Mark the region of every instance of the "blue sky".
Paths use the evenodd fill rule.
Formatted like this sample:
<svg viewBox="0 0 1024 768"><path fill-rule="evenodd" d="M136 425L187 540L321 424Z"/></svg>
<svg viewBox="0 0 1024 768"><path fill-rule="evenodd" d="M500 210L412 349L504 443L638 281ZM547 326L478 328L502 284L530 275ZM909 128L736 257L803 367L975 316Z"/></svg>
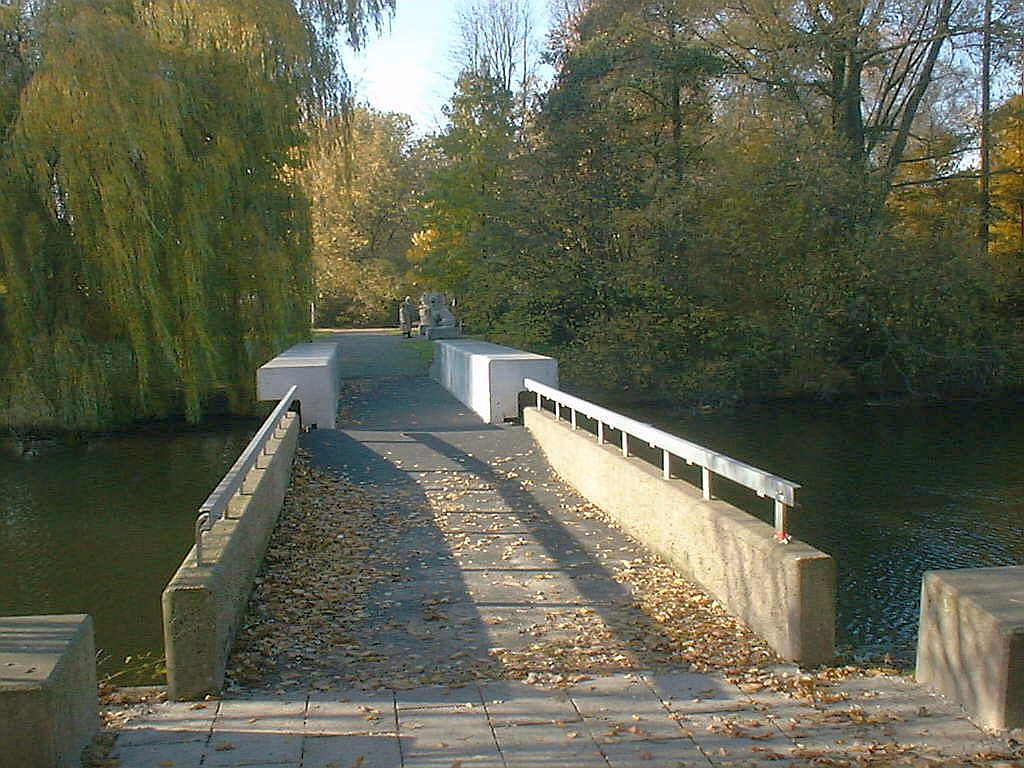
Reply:
<svg viewBox="0 0 1024 768"><path fill-rule="evenodd" d="M441 109L451 95L457 69L452 56L457 40L458 9L471 5L471 0L397 0L396 14L378 38L372 39L361 53L345 51L344 59L346 70L356 89L357 98L380 110L404 112L412 116L419 133L432 132L442 127L444 122ZM547 0L530 0L536 29L543 31L547 25Z"/></svg>

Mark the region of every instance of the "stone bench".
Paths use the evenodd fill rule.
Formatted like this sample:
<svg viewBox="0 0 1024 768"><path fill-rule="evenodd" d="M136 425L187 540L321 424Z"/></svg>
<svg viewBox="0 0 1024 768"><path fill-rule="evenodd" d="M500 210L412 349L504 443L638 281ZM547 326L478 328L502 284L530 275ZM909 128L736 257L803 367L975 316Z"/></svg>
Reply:
<svg viewBox="0 0 1024 768"><path fill-rule="evenodd" d="M523 383L525 378L530 378L553 387L558 387L557 361L552 358L476 340L460 339L436 342L431 374L442 386L481 417L486 423L497 424L509 419L517 418L519 414L518 395L525 390Z"/></svg>
<svg viewBox="0 0 1024 768"><path fill-rule="evenodd" d="M260 367L257 372L257 396L260 401L278 400L284 396L293 385L297 386L296 398L300 403L303 426L316 426L322 429L334 429L336 425L337 404L341 385L341 368L340 347L334 342L312 342L294 345Z"/></svg>
<svg viewBox="0 0 1024 768"><path fill-rule="evenodd" d="M98 729L97 692L93 624L88 614L0 617L0 768L80 768L82 752Z"/></svg>
<svg viewBox="0 0 1024 768"><path fill-rule="evenodd" d="M959 701L981 726L1001 730L1024 726L1024 566L928 571L923 579L916 671L916 679Z"/></svg>

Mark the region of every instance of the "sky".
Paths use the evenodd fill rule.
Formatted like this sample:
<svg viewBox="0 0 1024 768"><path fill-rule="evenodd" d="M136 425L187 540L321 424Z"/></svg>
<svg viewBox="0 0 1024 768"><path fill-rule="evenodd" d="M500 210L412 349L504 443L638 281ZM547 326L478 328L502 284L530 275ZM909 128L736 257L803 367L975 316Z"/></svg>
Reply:
<svg viewBox="0 0 1024 768"><path fill-rule="evenodd" d="M346 51L343 57L347 73L355 88L357 100L382 111L404 112L412 116L418 133L423 134L439 130L445 123L441 109L451 96L457 72L453 54L458 39L457 28L458 10L472 5L472 0L397 0L396 12L390 23L386 22L380 37L372 38L360 53ZM537 30L546 30L548 0L529 0Z"/></svg>

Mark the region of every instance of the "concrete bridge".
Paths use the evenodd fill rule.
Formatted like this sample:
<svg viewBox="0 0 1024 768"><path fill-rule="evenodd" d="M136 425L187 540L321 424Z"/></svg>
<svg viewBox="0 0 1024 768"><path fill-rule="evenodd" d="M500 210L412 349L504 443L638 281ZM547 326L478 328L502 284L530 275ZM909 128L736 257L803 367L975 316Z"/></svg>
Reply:
<svg viewBox="0 0 1024 768"><path fill-rule="evenodd" d="M971 722L958 705L926 690L894 670L825 666L802 668L784 658L788 646L756 635L712 598L630 537L608 516L553 473L532 434L520 423L487 424L429 377L430 346L386 332L340 332L329 337L340 346L343 373L337 427L295 434L295 425L284 418L269 438L279 447L297 438L300 459L244 617L230 626L234 649L222 668L223 692L206 700L127 706L116 712L112 758L120 768L226 766L298 767L577 766L1008 765L1022 756L1011 735L990 735ZM215 526L206 536L206 565L231 546ZM274 449L253 461L254 471L272 479ZM772 543L771 559L791 546ZM249 481L248 494L259 495L259 481ZM238 525L228 509L225 526Z"/></svg>
<svg viewBox="0 0 1024 768"><path fill-rule="evenodd" d="M123 726L114 750L123 768L171 762L175 765L382 766L511 766L782 765L828 760L908 762L921 758L952 762L984 753L1005 760L1013 753L1010 744L975 727L956 705L929 693L901 675L831 668L809 673L781 660L767 645L606 520L600 512L554 475L522 424L486 424L427 376L429 350L390 334L350 331L332 337L341 347L343 377L339 429L307 431L299 440L310 467L299 471L228 667L226 696L199 709L190 704L164 703Z"/></svg>

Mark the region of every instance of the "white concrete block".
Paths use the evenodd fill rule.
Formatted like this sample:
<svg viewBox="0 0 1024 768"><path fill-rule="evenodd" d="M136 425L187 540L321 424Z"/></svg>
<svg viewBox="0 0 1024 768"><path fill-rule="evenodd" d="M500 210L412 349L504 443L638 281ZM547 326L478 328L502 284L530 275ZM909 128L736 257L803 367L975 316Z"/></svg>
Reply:
<svg viewBox="0 0 1024 768"><path fill-rule="evenodd" d="M257 399L262 400L280 400L292 385L298 386L297 397L301 404L301 414L303 426L315 425L322 429L334 429L336 425L337 403L340 392L341 364L340 348L336 342L314 342L297 344L274 358L259 368L257 372Z"/></svg>
<svg viewBox="0 0 1024 768"><path fill-rule="evenodd" d="M432 376L444 387L488 423L498 423L518 417L518 396L525 388L522 383L526 377L554 387L558 386L557 361L552 358L476 340L460 339L436 342Z"/></svg>

